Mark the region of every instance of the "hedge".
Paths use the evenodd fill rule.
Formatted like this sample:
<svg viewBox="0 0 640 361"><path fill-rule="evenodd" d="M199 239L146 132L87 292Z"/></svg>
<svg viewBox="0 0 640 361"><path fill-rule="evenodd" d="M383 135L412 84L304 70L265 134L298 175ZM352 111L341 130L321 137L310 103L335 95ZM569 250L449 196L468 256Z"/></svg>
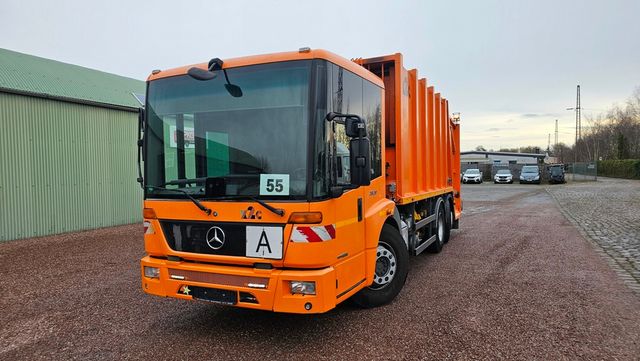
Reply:
<svg viewBox="0 0 640 361"><path fill-rule="evenodd" d="M625 178L634 179L640 179L640 159L629 159L627 160L612 160L598 161L598 175L609 177Z"/></svg>

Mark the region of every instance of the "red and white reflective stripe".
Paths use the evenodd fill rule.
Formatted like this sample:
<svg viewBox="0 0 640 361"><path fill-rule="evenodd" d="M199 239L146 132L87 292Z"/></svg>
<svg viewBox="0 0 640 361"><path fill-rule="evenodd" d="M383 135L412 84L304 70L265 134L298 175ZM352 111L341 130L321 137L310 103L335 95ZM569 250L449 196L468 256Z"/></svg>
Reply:
<svg viewBox="0 0 640 361"><path fill-rule="evenodd" d="M154 234L154 230L152 225L150 221L145 221L143 222L144 230L144 234Z"/></svg>
<svg viewBox="0 0 640 361"><path fill-rule="evenodd" d="M331 225L323 226L294 226L291 237L291 241L300 243L315 242L322 242L331 240L335 238L335 225Z"/></svg>

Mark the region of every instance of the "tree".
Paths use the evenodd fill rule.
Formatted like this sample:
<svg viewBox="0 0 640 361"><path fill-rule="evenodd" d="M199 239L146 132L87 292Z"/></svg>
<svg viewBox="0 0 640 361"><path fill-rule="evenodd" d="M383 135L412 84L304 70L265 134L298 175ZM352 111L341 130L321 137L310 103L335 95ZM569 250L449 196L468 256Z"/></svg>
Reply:
<svg viewBox="0 0 640 361"><path fill-rule="evenodd" d="M484 146L480 145L479 145L474 149L477 151L486 151L486 148Z"/></svg>
<svg viewBox="0 0 640 361"><path fill-rule="evenodd" d="M595 118L585 117L589 126L584 129L582 139L573 147L572 152L577 151L577 161L586 161L600 158L604 160L611 159L640 159L640 86L634 92L624 105L615 105ZM565 156L565 161L573 162L573 153L570 158Z"/></svg>
<svg viewBox="0 0 640 361"><path fill-rule="evenodd" d="M617 155L618 159L628 159L630 158L629 153L629 148L628 143L625 137L622 133L619 133L617 141Z"/></svg>

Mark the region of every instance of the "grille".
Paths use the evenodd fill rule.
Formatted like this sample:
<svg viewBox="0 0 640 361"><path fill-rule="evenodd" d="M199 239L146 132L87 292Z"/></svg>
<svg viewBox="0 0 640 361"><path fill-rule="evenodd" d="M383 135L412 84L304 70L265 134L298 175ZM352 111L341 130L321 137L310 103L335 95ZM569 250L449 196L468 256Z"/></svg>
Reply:
<svg viewBox="0 0 640 361"><path fill-rule="evenodd" d="M269 280L268 278L246 276L230 275L193 271L187 270L169 269L170 276L174 276L183 277L185 281L199 282L212 284L241 287L248 287L249 284L265 285L263 288L268 288Z"/></svg>
<svg viewBox="0 0 640 361"><path fill-rule="evenodd" d="M161 220L160 222L169 247L176 251L204 254L236 256L246 256L246 224L240 223L202 222L165 220ZM212 248L207 242L207 234L214 226L223 232L218 231L218 238L222 239L222 233L224 234L224 243L218 248L220 244L213 243L216 249Z"/></svg>

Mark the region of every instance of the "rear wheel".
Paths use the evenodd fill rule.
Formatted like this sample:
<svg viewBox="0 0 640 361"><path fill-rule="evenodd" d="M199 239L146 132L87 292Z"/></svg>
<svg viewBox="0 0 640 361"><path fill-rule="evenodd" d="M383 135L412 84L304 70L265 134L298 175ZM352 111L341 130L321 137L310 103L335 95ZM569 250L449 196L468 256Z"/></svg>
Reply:
<svg viewBox="0 0 640 361"><path fill-rule="evenodd" d="M365 308L377 307L391 302L398 294L405 283L408 272L408 267L409 255L404 242L398 231L389 225L385 225L382 230L376 254L376 259L374 279L373 283L368 287L361 290L353 296L352 300L358 305Z"/></svg>
<svg viewBox="0 0 640 361"><path fill-rule="evenodd" d="M454 218L453 212L450 201L451 200L450 196L445 198L444 207L444 214L445 220L444 233L444 237L443 242L446 243L450 240L450 235Z"/></svg>
<svg viewBox="0 0 640 361"><path fill-rule="evenodd" d="M434 223L436 239L429 247L428 250L432 253L438 253L442 250L444 243L444 238L446 225L443 202L441 202L438 206L437 210L435 223Z"/></svg>

